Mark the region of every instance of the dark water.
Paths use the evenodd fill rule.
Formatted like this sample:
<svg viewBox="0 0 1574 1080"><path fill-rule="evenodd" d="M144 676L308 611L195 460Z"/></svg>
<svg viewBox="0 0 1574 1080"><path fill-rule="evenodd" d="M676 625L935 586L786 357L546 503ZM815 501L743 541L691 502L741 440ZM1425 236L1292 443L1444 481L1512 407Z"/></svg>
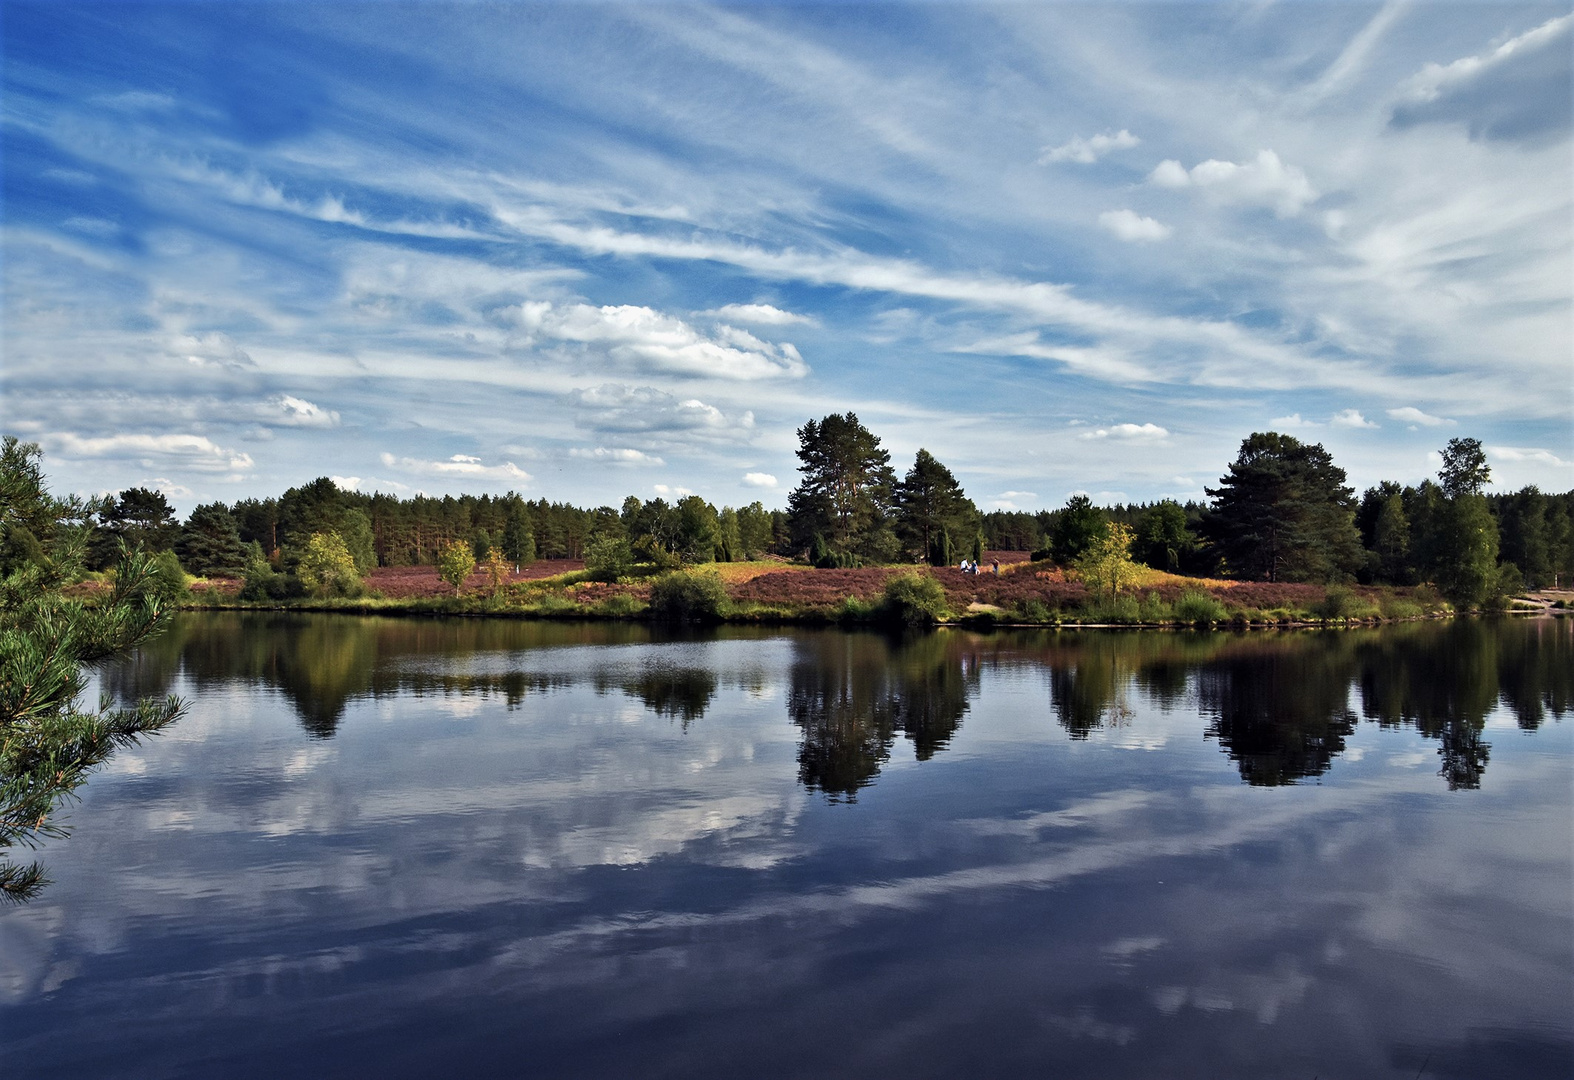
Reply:
<svg viewBox="0 0 1574 1080"><path fill-rule="evenodd" d="M194 702L189 720L95 776L70 818L76 834L42 852L56 883L30 907L0 911L0 1036L6 1077L538 1076L677 1077L1530 1078L1574 1076L1574 627L1567 621L1437 623L1325 634L939 633L898 641L867 633L729 631L672 640L632 627L215 614L185 617L172 635L102 680L116 694L179 692Z"/></svg>

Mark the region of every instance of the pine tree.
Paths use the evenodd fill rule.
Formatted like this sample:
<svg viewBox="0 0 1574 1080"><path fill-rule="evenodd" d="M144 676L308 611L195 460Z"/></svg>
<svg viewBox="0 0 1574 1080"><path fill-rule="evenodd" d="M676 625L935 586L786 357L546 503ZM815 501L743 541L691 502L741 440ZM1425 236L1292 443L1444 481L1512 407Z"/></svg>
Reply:
<svg viewBox="0 0 1574 1080"><path fill-rule="evenodd" d="M0 896L20 902L32 897L47 883L40 864L21 865L4 858L9 849L66 834L53 812L117 748L173 724L186 708L178 699L141 702L131 708L82 710L77 703L87 684L83 668L130 650L160 631L168 615L154 557L144 551L122 551L112 592L91 602L64 596L63 588L82 564L82 533L62 527L72 505L51 499L43 489L38 446L7 438L0 456L0 527L43 531L53 546L47 558L15 565L0 580Z"/></svg>
<svg viewBox="0 0 1574 1080"><path fill-rule="evenodd" d="M964 536L977 529L978 511L951 472L925 449L919 449L912 467L894 489L895 522L897 533L908 553L927 559L934 565L948 565L950 560L950 541L945 541L943 554L937 551L942 536Z"/></svg>
<svg viewBox="0 0 1574 1080"><path fill-rule="evenodd" d="M792 539L800 551L807 549L818 532L834 554L885 562L895 555L898 544L889 522L895 478L889 463L889 453L880 447L880 440L863 426L852 412L842 415L831 414L820 421L809 420L799 431L802 481L789 497Z"/></svg>
<svg viewBox="0 0 1574 1080"><path fill-rule="evenodd" d="M1354 491L1345 484L1346 476L1320 444L1303 444L1292 437L1273 432L1253 434L1243 441L1238 457L1216 489L1206 489L1213 502L1203 519L1203 530L1233 576L1271 581L1334 581L1353 573L1364 561L1354 522Z"/></svg>
<svg viewBox="0 0 1574 1080"><path fill-rule="evenodd" d="M234 518L223 502L199 505L189 517L174 547L184 569L197 576L239 578L244 574L247 554Z"/></svg>

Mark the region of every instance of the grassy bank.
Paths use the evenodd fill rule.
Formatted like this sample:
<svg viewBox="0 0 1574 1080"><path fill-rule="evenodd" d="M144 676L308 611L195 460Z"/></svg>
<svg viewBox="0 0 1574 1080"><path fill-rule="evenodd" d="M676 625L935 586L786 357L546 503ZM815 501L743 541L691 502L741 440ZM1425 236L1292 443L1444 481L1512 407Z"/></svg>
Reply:
<svg viewBox="0 0 1574 1080"><path fill-rule="evenodd" d="M1189 578L1146 570L1120 594L1097 593L1052 564L1020 562L1002 567L1001 573L966 574L954 568L895 566L832 570L772 562L718 564L662 573L651 571L604 581L583 569L507 581L496 587L472 580L460 591L406 568L399 573L403 596L380 591L375 574L366 595L255 601L241 600L238 583L194 583L185 606L200 608L242 608L534 618L711 621L771 624L876 624L881 623L1060 626L1097 625L1169 627L1221 625L1248 626L1341 625L1438 617L1454 611L1429 585L1408 588L1249 582Z"/></svg>

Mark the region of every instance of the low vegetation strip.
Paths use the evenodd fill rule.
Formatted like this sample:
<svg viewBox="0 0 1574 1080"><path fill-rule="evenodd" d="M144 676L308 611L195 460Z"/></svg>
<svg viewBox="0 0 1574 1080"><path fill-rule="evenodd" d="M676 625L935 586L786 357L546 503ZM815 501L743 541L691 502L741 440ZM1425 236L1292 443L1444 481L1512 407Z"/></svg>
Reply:
<svg viewBox="0 0 1574 1080"><path fill-rule="evenodd" d="M1134 586L1114 593L1092 589L1053 564L1018 559L995 572L898 565L827 570L772 561L709 565L665 572L646 567L611 581L599 581L576 560L542 561L495 584L482 574L472 574L457 591L430 567L383 568L368 577L366 595L349 598L298 598L279 601L241 600L237 581L192 581L185 602L195 607L297 607L343 611L478 614L518 617L643 619L670 618L741 621L865 623L913 619L912 586L894 584L915 577L935 583L917 621L1050 625L1108 624L1165 626L1228 623L1240 625L1322 624L1434 616L1452 610L1431 587L1355 586L1223 581L1146 570ZM691 582L663 593L655 605L652 596L668 582Z"/></svg>

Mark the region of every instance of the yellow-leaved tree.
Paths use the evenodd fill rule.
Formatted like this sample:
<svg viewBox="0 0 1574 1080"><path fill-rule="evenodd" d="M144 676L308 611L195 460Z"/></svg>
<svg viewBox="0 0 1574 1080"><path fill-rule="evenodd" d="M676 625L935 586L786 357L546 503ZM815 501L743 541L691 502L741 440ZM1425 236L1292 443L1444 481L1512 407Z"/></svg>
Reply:
<svg viewBox="0 0 1574 1080"><path fill-rule="evenodd" d="M1131 559L1130 548L1133 538L1133 529L1123 524L1111 523L1104 535L1095 538L1074 565L1077 575L1091 591L1113 596L1140 579L1142 568Z"/></svg>

